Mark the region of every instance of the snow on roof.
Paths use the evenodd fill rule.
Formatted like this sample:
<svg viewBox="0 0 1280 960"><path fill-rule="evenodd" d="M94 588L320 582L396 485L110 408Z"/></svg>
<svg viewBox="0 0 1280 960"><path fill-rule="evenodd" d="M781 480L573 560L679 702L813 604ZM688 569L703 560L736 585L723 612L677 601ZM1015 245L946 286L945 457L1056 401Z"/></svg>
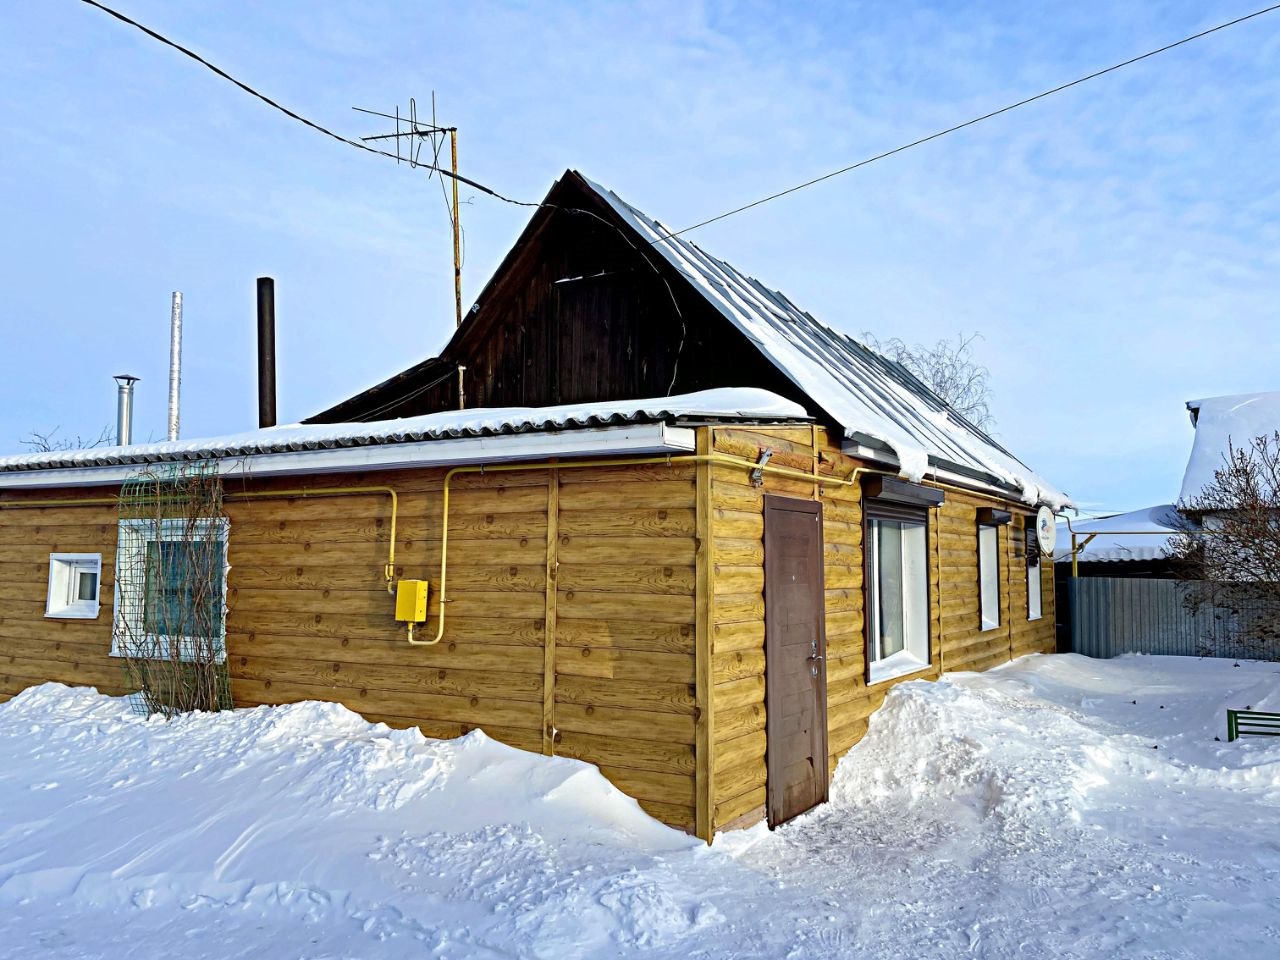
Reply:
<svg viewBox="0 0 1280 960"><path fill-rule="evenodd" d="M842 425L849 440L878 442L890 448L905 476L919 481L932 465L976 472L1018 492L1028 504L1047 503L1056 509L1069 504L1069 499L935 395L907 370L812 317L785 297L701 250L603 187L587 180L588 184L683 275L713 305L799 387Z"/></svg>
<svg viewBox="0 0 1280 960"><path fill-rule="evenodd" d="M1180 516L1173 504L1163 504L1121 514L1081 521L1072 521L1076 534L1096 534L1078 554L1079 562L1112 562L1160 560L1166 558L1169 538L1179 530ZM1066 544L1066 550L1056 557L1056 562L1070 562L1070 532L1065 523L1059 523L1058 544Z"/></svg>
<svg viewBox="0 0 1280 960"><path fill-rule="evenodd" d="M0 457L0 472L5 472L243 456L298 451L608 426L685 419L716 419L777 422L810 419L802 406L765 390L753 388L725 388L655 399L577 404L537 408L477 408L368 423L292 424L217 437L56 452L42 452Z"/></svg>
<svg viewBox="0 0 1280 960"><path fill-rule="evenodd" d="M1185 471L1179 498L1182 502L1196 497L1213 478L1215 470L1221 468L1230 444L1239 449L1258 436L1269 436L1280 429L1280 392L1257 393L1224 396L1188 401L1187 408L1191 411L1195 432L1191 454Z"/></svg>

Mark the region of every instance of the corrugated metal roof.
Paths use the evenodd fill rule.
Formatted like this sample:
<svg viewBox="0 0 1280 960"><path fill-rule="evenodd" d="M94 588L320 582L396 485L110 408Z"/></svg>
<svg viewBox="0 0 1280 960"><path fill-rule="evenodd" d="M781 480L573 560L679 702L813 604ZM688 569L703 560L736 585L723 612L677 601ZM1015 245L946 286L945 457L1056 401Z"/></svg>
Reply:
<svg viewBox="0 0 1280 960"><path fill-rule="evenodd" d="M0 457L0 472L10 472L248 456L263 454L600 427L645 423L708 420L734 420L752 422L789 422L810 420L802 406L768 391L752 388L727 388L649 400L615 401L536 408L479 408L377 422L346 424L292 424L220 437Z"/></svg>
<svg viewBox="0 0 1280 960"><path fill-rule="evenodd" d="M1029 503L1046 502L1057 508L1069 502L1067 497L1021 462L994 439L961 416L900 365L880 355L842 333L816 320L787 298L681 237L670 237L670 230L601 186L587 181L588 185L643 237L784 373L843 427L849 439L864 441L869 438L891 448L905 474L918 480L932 466L974 473L1017 492Z"/></svg>
<svg viewBox="0 0 1280 960"><path fill-rule="evenodd" d="M1072 526L1083 542L1086 537L1091 537L1078 554L1078 562L1121 562L1161 560L1168 558L1170 539L1185 529L1185 522L1173 504L1162 504L1122 514L1073 522ZM1058 545L1066 544L1065 550L1057 553L1055 563L1070 563L1071 534L1064 522L1058 526Z"/></svg>

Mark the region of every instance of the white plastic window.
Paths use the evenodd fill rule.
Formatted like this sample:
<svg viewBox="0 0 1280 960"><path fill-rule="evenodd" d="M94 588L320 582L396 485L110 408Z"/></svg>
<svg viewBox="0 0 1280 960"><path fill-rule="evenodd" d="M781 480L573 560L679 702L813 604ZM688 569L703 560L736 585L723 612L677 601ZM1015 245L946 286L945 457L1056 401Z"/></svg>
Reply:
<svg viewBox="0 0 1280 960"><path fill-rule="evenodd" d="M101 573L101 554L75 553L53 553L50 557L48 587L45 616L52 618L81 619L95 619L99 613L99 592Z"/></svg>
<svg viewBox="0 0 1280 960"><path fill-rule="evenodd" d="M220 662L225 656L225 613L227 520L207 520L191 522L176 520L120 520L117 557L116 606L111 655L160 658L201 659L211 651ZM211 633L196 637L197 625Z"/></svg>
<svg viewBox="0 0 1280 960"><path fill-rule="evenodd" d="M872 519L868 521L867 547L869 552L869 625L870 681L875 683L926 668L929 662L928 639L929 631L926 524L898 520Z"/></svg>
<svg viewBox="0 0 1280 960"><path fill-rule="evenodd" d="M983 630L996 629L1000 624L999 559L999 528L995 526L983 525L978 530L980 597L981 626Z"/></svg>
<svg viewBox="0 0 1280 960"><path fill-rule="evenodd" d="M1040 565L1038 559L1029 560L1027 567L1027 584L1028 620L1036 620L1042 618L1042 586Z"/></svg>

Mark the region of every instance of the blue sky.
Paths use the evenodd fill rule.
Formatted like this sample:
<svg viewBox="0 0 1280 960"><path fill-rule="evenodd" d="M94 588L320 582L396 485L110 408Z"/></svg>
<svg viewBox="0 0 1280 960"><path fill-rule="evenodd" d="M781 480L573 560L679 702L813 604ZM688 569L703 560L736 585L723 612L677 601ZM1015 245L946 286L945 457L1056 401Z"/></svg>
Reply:
<svg viewBox="0 0 1280 960"><path fill-rule="evenodd" d="M694 233L691 238L841 329L919 341L978 331L977 355L991 369L998 437L1088 507L1126 509L1175 498L1192 437L1184 400L1280 387L1280 11L1053 98ZM114 419L114 373L140 374L135 438L164 438L170 291L185 293L184 437L255 426L254 277L277 278L281 420L300 419L438 350L453 327L450 240L438 182L325 139L277 114L173 51L75 0L49 0L0 12L0 137L0 311L7 336L0 449L11 452L31 429L92 436ZM462 172L517 198L538 200L564 168L575 167L656 217L679 227L1255 8L1241 1L1054 4L665 2L618 4L117 0L119 7L299 111L350 136L384 131L350 107L389 109L436 94L442 119L459 127ZM464 296L475 295L525 223L529 212L464 189Z"/></svg>

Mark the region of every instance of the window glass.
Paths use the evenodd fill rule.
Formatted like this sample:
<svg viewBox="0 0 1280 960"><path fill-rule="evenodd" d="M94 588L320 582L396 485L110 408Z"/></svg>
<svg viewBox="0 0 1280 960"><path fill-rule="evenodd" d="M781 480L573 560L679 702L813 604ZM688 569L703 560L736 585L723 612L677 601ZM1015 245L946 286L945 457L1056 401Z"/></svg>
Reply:
<svg viewBox="0 0 1280 960"><path fill-rule="evenodd" d="M928 664L928 586L926 524L922 522L873 518L868 520L867 534L869 578L868 587L868 651L872 683L918 669Z"/></svg>
<svg viewBox="0 0 1280 960"><path fill-rule="evenodd" d="M144 627L146 633L169 636L187 636L193 634L194 625L215 623L215 604L222 600L222 560L217 541L152 541L146 544Z"/></svg>
<svg viewBox="0 0 1280 960"><path fill-rule="evenodd" d="M1035 620L1042 617L1042 588L1039 545L1035 535L1035 527L1028 521L1025 534L1026 539L1027 585L1028 619Z"/></svg>
<svg viewBox="0 0 1280 960"><path fill-rule="evenodd" d="M998 557L999 529L994 526L980 526L978 530L981 625L984 630L997 628L1000 623L999 569Z"/></svg>
<svg viewBox="0 0 1280 960"><path fill-rule="evenodd" d="M872 659L880 659L902 650L905 645L903 548L902 535L903 523L888 521L872 521L873 525L877 574L876 579L877 613L874 632L878 643L877 655Z"/></svg>
<svg viewBox="0 0 1280 960"><path fill-rule="evenodd" d="M75 601L94 601L97 597L97 573L92 569L86 569L82 567L77 567L77 587Z"/></svg>

